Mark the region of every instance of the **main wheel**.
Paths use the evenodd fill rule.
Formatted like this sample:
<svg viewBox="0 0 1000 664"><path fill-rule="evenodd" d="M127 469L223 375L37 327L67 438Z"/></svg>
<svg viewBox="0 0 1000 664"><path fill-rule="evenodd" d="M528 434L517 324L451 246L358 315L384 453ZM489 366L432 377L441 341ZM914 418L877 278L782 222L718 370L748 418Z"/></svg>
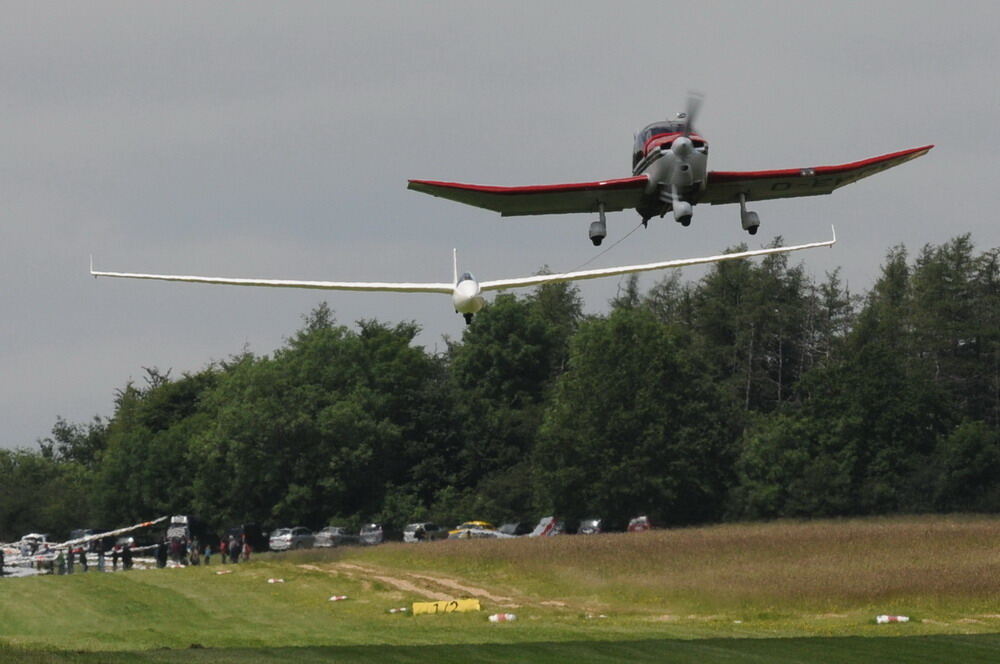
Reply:
<svg viewBox="0 0 1000 664"><path fill-rule="evenodd" d="M750 235L756 235L757 232L759 227L758 225L753 225L755 226L750 226L747 230Z"/></svg>
<svg viewBox="0 0 1000 664"><path fill-rule="evenodd" d="M591 239L594 246L599 246L602 244L603 238L601 237L592 237Z"/></svg>
<svg viewBox="0 0 1000 664"><path fill-rule="evenodd" d="M691 225L692 215L686 215L679 218L678 221L683 227L687 227Z"/></svg>

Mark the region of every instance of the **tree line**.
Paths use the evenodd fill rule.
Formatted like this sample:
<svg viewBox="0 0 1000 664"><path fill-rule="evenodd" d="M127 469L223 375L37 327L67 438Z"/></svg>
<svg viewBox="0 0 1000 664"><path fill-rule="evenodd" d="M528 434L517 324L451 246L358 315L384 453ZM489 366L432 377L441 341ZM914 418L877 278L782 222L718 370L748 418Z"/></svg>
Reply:
<svg viewBox="0 0 1000 664"><path fill-rule="evenodd" d="M641 513L666 526L725 520L1000 510L1000 249L977 252L968 234L938 246L925 246L913 259L902 245L888 252L874 287L862 296L852 294L835 271L819 281L783 256L714 265L698 282L685 282L673 271L644 293L633 276L602 315L583 315L579 293L572 285L548 285L524 295L501 294L442 354L413 345L417 325L366 320L342 326L325 304L315 308L280 349L262 356L245 351L182 376L149 367L140 385L130 381L116 393L113 415L75 424L58 418L50 435L31 449L0 450L0 541L38 529L62 535L73 528L113 526L171 513L197 514L219 528L240 523L319 526L332 523L439 521L448 524L471 518L513 520L553 513L571 519L600 515L613 523Z"/></svg>

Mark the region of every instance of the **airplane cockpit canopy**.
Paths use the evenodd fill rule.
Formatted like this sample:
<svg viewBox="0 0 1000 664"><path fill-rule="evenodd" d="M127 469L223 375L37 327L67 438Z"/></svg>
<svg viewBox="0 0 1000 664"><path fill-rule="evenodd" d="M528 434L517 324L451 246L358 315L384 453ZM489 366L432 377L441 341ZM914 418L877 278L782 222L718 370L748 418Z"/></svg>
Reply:
<svg viewBox="0 0 1000 664"><path fill-rule="evenodd" d="M459 284L460 283L464 281L475 281L475 279L471 272L464 272L461 276L459 280Z"/></svg>
<svg viewBox="0 0 1000 664"><path fill-rule="evenodd" d="M645 156L647 143L656 137L671 134L683 133L686 128L686 120L674 120L672 121L663 121L651 124L636 133L633 151L633 168ZM707 152L707 143L695 137L692 142L696 148L701 148L701 152ZM657 147L667 147L670 143L665 143Z"/></svg>
<svg viewBox="0 0 1000 664"><path fill-rule="evenodd" d="M686 126L685 122L671 121L651 124L640 131L636 133L635 150L643 150L647 142L655 136L674 133L680 133L684 131Z"/></svg>

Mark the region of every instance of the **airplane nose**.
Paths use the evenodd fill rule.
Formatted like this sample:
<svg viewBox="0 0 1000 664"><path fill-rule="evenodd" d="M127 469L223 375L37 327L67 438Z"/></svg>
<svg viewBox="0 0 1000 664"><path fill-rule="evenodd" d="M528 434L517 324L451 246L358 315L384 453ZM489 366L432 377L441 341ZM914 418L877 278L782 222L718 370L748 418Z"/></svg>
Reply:
<svg viewBox="0 0 1000 664"><path fill-rule="evenodd" d="M693 145L690 139L683 136L681 136L675 139L671 147L671 151L678 157L684 159L692 153L693 149Z"/></svg>

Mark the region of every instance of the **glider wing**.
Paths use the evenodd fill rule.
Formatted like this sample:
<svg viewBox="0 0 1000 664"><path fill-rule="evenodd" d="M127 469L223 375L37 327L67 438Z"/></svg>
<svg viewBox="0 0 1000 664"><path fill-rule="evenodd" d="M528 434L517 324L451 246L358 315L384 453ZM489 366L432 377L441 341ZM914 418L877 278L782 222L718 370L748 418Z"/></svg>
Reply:
<svg viewBox="0 0 1000 664"><path fill-rule="evenodd" d="M282 288L297 288L346 291L443 293L450 294L454 291L454 284L446 283L402 283L380 282L345 282L256 279L175 275L146 274L117 272L95 271L92 264L90 272L94 277L106 277L140 279L197 283Z"/></svg>
<svg viewBox="0 0 1000 664"><path fill-rule="evenodd" d="M551 283L601 278L641 272L653 271L699 264L712 263L790 252L813 248L832 246L837 241L834 230L832 240L791 246L762 249L697 258L673 260L644 264L569 272L561 274L546 274L529 277L479 282L481 290L486 291L536 286Z"/></svg>

